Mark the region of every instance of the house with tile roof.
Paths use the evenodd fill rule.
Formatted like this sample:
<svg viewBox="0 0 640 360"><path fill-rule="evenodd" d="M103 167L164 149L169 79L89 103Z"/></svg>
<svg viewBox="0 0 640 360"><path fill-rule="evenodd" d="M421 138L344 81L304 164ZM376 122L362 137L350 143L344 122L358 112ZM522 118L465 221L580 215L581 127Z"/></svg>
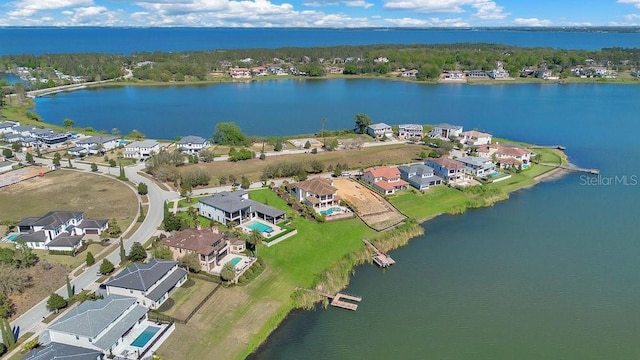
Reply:
<svg viewBox="0 0 640 360"><path fill-rule="evenodd" d="M477 148L477 152L478 156L491 159L494 159L498 166L502 168L516 167L520 167L524 169L528 168L530 166L531 158L533 154L529 149L517 146L510 146L498 144L489 144Z"/></svg>
<svg viewBox="0 0 640 360"><path fill-rule="evenodd" d="M434 169L435 174L441 177L446 181L451 183L459 181L464 179L465 170L465 166L460 162L456 160L451 159L444 157L440 157L442 158L427 159L424 164Z"/></svg>
<svg viewBox="0 0 640 360"><path fill-rule="evenodd" d="M408 182L410 185L419 190L427 190L432 186L441 184L443 179L435 175L434 169L423 164L412 164L410 165L403 165L398 167L402 179Z"/></svg>
<svg viewBox="0 0 640 360"><path fill-rule="evenodd" d="M387 166L377 166L365 169L362 176L363 181L371 186L377 191L383 194L388 195L394 194L397 191L402 190L407 188L409 184L404 180L401 179L400 172L397 167Z"/></svg>
<svg viewBox="0 0 640 360"><path fill-rule="evenodd" d="M176 261L157 259L153 258L148 263L136 264L131 264L104 284L108 294L127 296L136 298L138 304L151 309L156 309L169 298L170 294L187 280L187 271L179 267Z"/></svg>
<svg viewBox="0 0 640 360"><path fill-rule="evenodd" d="M333 206L338 204L339 200L337 193L338 189L333 186L333 182L331 179L321 178L313 178L311 179L290 184L290 193L296 200L304 203L316 209L321 209Z"/></svg>
<svg viewBox="0 0 640 360"><path fill-rule="evenodd" d="M172 251L174 259L179 259L189 253L196 253L199 258L202 271L211 272L215 267L220 266L223 258L227 255L233 252L239 253L247 249L243 244L239 244L237 238L227 236L226 234L219 231L217 227L210 229L187 229L179 231L162 240L162 244L166 246Z"/></svg>
<svg viewBox="0 0 640 360"><path fill-rule="evenodd" d="M198 209L200 214L205 217L226 225L233 221L236 225L241 225L256 218L275 224L286 219L286 214L281 210L260 203L250 199L247 192L243 190L239 190L231 192L227 191L220 192L208 197L201 199L198 204Z"/></svg>
<svg viewBox="0 0 640 360"><path fill-rule="evenodd" d="M16 224L16 226L20 234L15 240L17 242L24 242L27 247L35 249L44 249L64 251L70 251L77 250L82 244L82 240L85 235L91 234L98 235L107 230L109 224L107 219L94 219L84 218L83 212L61 211L52 211L41 217L26 217Z"/></svg>
<svg viewBox="0 0 640 360"><path fill-rule="evenodd" d="M459 138L461 143L468 146L477 146L490 144L492 139L492 135L491 134L478 131L474 130L466 131L460 133Z"/></svg>

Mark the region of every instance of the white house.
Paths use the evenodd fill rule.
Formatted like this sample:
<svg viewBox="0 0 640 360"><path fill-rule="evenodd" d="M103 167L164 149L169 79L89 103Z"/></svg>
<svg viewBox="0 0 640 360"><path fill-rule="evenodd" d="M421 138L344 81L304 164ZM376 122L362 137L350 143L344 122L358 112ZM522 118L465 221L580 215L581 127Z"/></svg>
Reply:
<svg viewBox="0 0 640 360"><path fill-rule="evenodd" d="M202 199L198 202L198 210L202 216L226 225L231 222L240 225L250 221L255 218L258 218L275 224L280 221L284 220L286 216L284 212L280 210L257 202L249 199L247 191L241 190L232 192L224 191Z"/></svg>
<svg viewBox="0 0 640 360"><path fill-rule="evenodd" d="M434 169L434 172L439 176L443 178L448 182L456 182L464 179L465 167L461 162L452 159L441 157L442 158L429 159L425 161L425 165L426 165Z"/></svg>
<svg viewBox="0 0 640 360"><path fill-rule="evenodd" d="M14 163L7 161L0 161L0 173L5 172L12 170Z"/></svg>
<svg viewBox="0 0 640 360"><path fill-rule="evenodd" d="M462 126L453 125L445 123L440 124L436 125L429 131L428 136L432 138L448 140L452 137L459 137L463 130Z"/></svg>
<svg viewBox="0 0 640 360"><path fill-rule="evenodd" d="M119 144L119 140L116 136L104 135L97 135L76 141L76 147L80 147L85 149L87 153L93 154L102 153L115 149Z"/></svg>
<svg viewBox="0 0 640 360"><path fill-rule="evenodd" d="M418 124L400 124L399 127L399 137L403 139L412 140L420 140L424 137L423 130L423 126Z"/></svg>
<svg viewBox="0 0 640 360"><path fill-rule="evenodd" d="M45 249L67 251L71 251L75 250L81 246L84 235L91 234L99 235L108 228L108 220L104 219L94 219L84 218L83 212L57 211L52 211L41 217L26 217L16 224L20 234L15 240L17 242L24 242L27 247L35 249Z"/></svg>
<svg viewBox="0 0 640 360"><path fill-rule="evenodd" d="M423 164L413 164L411 165L404 165L397 167L401 174L401 178L406 181L412 186L419 190L425 190L432 186L442 184L442 179L435 175L434 169Z"/></svg>
<svg viewBox="0 0 640 360"><path fill-rule="evenodd" d="M13 127L18 126L19 126L19 122L5 121L0 121L0 134L13 134L14 132Z"/></svg>
<svg viewBox="0 0 640 360"><path fill-rule="evenodd" d="M377 123L369 125L368 124L366 131L369 135L375 138L392 137L393 135L393 131L391 127L385 123Z"/></svg>
<svg viewBox="0 0 640 360"><path fill-rule="evenodd" d="M313 178L308 180L294 183L290 185L290 193L296 200L305 203L313 208L322 209L338 204L337 188L333 186L333 180L322 178Z"/></svg>
<svg viewBox="0 0 640 360"><path fill-rule="evenodd" d="M525 169L529 167L532 154L532 152L528 149L515 146L507 146L496 144L491 144L487 145L481 146L477 149L478 156L491 159L495 157L495 161L502 168L510 167L513 166Z"/></svg>
<svg viewBox="0 0 640 360"><path fill-rule="evenodd" d="M492 174L496 170L496 165L488 159L481 157L467 156L456 158L457 162L458 161L465 165L465 172L474 176L481 177L485 177Z"/></svg>
<svg viewBox="0 0 640 360"><path fill-rule="evenodd" d="M129 144L125 145L125 150L124 154L123 154L125 158L132 158L136 159L143 160L149 157L153 154L159 153L162 149L161 145L157 141L148 139L141 141L136 141Z"/></svg>
<svg viewBox="0 0 640 360"><path fill-rule="evenodd" d="M474 130L469 131L465 131L460 133L459 138L461 143L470 146L477 146L490 144L492 139L492 135L488 133L481 132Z"/></svg>
<svg viewBox="0 0 640 360"><path fill-rule="evenodd" d="M155 346L164 339L166 334L173 330L174 325L154 323L147 320L147 308L137 304L137 298L115 295L107 295L102 299L91 301L86 301L65 313L42 334L39 339L40 343L47 345L53 343L64 344L99 351L106 355L117 355L119 359L140 359L150 348Z"/></svg>
<svg viewBox="0 0 640 360"><path fill-rule="evenodd" d="M385 166L376 166L364 170L362 178L363 181L371 186L378 191L386 195L394 194L397 191L402 190L407 188L408 184L407 182L401 179L400 172L397 167Z"/></svg>
<svg viewBox="0 0 640 360"><path fill-rule="evenodd" d="M497 61L496 64L496 68L488 72L488 76L493 79L509 79L510 77L509 73L504 69L503 64L501 61Z"/></svg>
<svg viewBox="0 0 640 360"><path fill-rule="evenodd" d="M210 141L201 137L197 136L186 136L177 141L177 146L180 151L187 154L197 154L202 150L210 145Z"/></svg>
<svg viewBox="0 0 640 360"><path fill-rule="evenodd" d="M110 279L105 285L108 294L127 296L136 298L138 304L151 309L156 309L169 298L170 294L187 280L187 271L179 267L176 261L156 259L154 258L147 263L139 264L132 264Z"/></svg>

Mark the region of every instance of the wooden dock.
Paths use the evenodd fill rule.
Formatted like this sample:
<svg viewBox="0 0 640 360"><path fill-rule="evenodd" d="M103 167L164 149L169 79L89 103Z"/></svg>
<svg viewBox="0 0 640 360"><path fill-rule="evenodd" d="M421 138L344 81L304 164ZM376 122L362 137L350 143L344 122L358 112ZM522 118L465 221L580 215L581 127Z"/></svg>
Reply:
<svg viewBox="0 0 640 360"><path fill-rule="evenodd" d="M541 145L532 145L534 146L529 146L529 148L534 149L556 149L564 151L566 150L565 146L561 145L547 145L549 146Z"/></svg>
<svg viewBox="0 0 640 360"><path fill-rule="evenodd" d="M300 287L296 287L296 289L301 290L305 290L314 292L326 298L330 299L329 305L336 307L353 311L357 311L358 305L353 302L362 302L362 297L348 294L338 293L334 295L323 292L319 290L313 290Z"/></svg>
<svg viewBox="0 0 640 360"><path fill-rule="evenodd" d="M555 164L541 163L541 165L550 166L563 169L565 170L579 172L588 173L594 175L599 175L599 171L598 169L590 168L582 168L572 165L559 165Z"/></svg>
<svg viewBox="0 0 640 360"><path fill-rule="evenodd" d="M391 265L395 264L395 260L393 260L390 256L383 252L379 250L370 242L366 239L363 239L363 242L367 245L372 249L373 249L375 253L376 254L372 256L372 260L380 267L385 268L389 267Z"/></svg>

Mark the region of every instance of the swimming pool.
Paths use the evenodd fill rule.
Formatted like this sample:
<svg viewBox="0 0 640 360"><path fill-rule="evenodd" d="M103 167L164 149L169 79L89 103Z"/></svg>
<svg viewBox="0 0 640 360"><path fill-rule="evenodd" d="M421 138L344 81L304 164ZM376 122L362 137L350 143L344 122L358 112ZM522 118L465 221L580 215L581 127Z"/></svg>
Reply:
<svg viewBox="0 0 640 360"><path fill-rule="evenodd" d="M320 214L324 215L329 216L333 214L333 212L339 212L341 209L338 207L331 207L333 208L328 208L330 209L320 211Z"/></svg>
<svg viewBox="0 0 640 360"><path fill-rule="evenodd" d="M251 230L255 230L266 233L271 233L275 230L273 228L269 226L259 222L251 222L245 225L245 226Z"/></svg>
<svg viewBox="0 0 640 360"><path fill-rule="evenodd" d="M146 346L146 345L160 329L159 327L149 326L131 343L131 346L139 347L142 348Z"/></svg>
<svg viewBox="0 0 640 360"><path fill-rule="evenodd" d="M8 236L7 239L11 241L15 241L16 238L19 237L19 234L12 234Z"/></svg>
<svg viewBox="0 0 640 360"><path fill-rule="evenodd" d="M242 258L238 257L234 257L234 258L230 260L230 263L234 266L236 266L241 260L242 262Z"/></svg>

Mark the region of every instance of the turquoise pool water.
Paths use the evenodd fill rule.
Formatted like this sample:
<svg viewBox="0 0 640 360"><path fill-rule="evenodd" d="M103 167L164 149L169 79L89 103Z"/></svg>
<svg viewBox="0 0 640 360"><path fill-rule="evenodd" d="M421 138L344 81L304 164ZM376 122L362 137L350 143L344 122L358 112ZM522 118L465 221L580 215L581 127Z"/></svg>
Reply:
<svg viewBox="0 0 640 360"><path fill-rule="evenodd" d="M241 260L242 262L242 258L238 257L236 257L232 259L231 258L230 263L234 266L236 266Z"/></svg>
<svg viewBox="0 0 640 360"><path fill-rule="evenodd" d="M261 232L267 233L271 233L274 231L273 228L267 225L257 222L252 222L244 226L252 230L257 230Z"/></svg>
<svg viewBox="0 0 640 360"><path fill-rule="evenodd" d="M331 207L333 208L328 208L330 209L320 211L320 214L329 216L333 214L334 211L336 211L336 212L340 210L340 208L336 207Z"/></svg>
<svg viewBox="0 0 640 360"><path fill-rule="evenodd" d="M13 234L8 236L8 240L13 241L15 241L16 238L19 237L19 234Z"/></svg>
<svg viewBox="0 0 640 360"><path fill-rule="evenodd" d="M143 348L160 329L159 327L149 326L130 344L133 346Z"/></svg>

